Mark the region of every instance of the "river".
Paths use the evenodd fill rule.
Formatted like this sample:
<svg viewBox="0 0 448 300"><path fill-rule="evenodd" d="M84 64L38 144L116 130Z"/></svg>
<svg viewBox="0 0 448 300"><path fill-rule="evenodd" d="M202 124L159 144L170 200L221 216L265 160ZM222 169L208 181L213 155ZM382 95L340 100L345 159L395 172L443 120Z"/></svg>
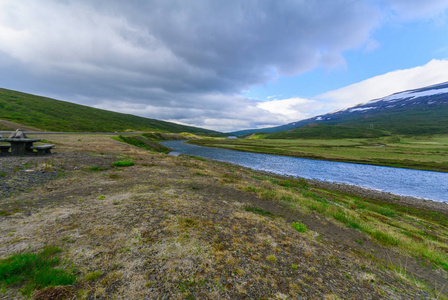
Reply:
<svg viewBox="0 0 448 300"><path fill-rule="evenodd" d="M220 161L228 162L258 170L266 171L278 174L324 181L343 183L386 192L399 195L409 196L444 202L448 202L448 173L378 166L348 163L316 160L245 152L200 146L188 144L181 141L168 141L160 143L174 150L175 154L187 154Z"/></svg>

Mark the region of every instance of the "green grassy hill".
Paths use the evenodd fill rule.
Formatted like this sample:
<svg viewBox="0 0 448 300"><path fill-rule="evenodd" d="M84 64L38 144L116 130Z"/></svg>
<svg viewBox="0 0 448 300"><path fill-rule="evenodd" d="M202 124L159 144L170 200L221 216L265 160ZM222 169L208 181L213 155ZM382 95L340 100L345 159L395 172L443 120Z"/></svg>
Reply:
<svg viewBox="0 0 448 300"><path fill-rule="evenodd" d="M90 107L53 99L0 88L0 120L8 121L43 130L54 131L81 132L90 132L141 131L170 132L174 133L187 132L195 134L214 136L221 135L221 133L205 129L189 126L185 126L168 122L98 109ZM0 122L0 130L16 130L7 122Z"/></svg>

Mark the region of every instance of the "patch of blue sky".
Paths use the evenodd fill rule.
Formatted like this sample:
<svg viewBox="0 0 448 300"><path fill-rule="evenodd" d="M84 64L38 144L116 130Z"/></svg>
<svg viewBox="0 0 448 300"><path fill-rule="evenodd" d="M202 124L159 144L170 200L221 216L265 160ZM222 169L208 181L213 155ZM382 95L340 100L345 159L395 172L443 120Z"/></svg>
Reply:
<svg viewBox="0 0 448 300"><path fill-rule="evenodd" d="M291 77L280 77L264 85L254 86L247 92L242 95L259 100L286 99L295 97L304 98L312 98L317 95L393 71L413 68L424 65L433 59L448 59L448 22L420 20L404 24L392 23L387 24L372 33L372 43L343 53L347 65L340 65L332 69L320 67L308 72ZM369 49L372 44L373 48Z"/></svg>

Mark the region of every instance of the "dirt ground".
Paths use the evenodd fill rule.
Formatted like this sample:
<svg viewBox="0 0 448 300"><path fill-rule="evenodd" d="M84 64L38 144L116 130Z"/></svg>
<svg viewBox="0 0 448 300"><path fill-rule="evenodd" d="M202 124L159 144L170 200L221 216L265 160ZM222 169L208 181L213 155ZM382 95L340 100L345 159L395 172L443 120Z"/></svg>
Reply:
<svg viewBox="0 0 448 300"><path fill-rule="evenodd" d="M109 136L93 135L56 135L42 137L57 144L52 155L40 157L0 157L0 259L22 251L38 251L46 245L54 245L63 249L62 257L77 269L78 282L72 286L58 288L65 293L56 293L55 288L38 291L34 294L36 299L54 299L63 294L66 299L421 299L441 298L445 292L446 273L413 263L412 259L378 245L356 230L344 229L317 215L304 215L244 190L244 186L252 183L254 172L241 167L205 161L183 156L177 157L153 153L116 141ZM415 271L415 278L404 276L386 267L392 261ZM19 288L8 288L0 292L0 299L23 299ZM260 208L273 213L274 217L260 215L244 210L247 206ZM129 167L111 167L112 163L119 160L132 160L136 165ZM291 226L291 222L304 222L310 230L300 233ZM430 288L424 287L420 279L431 282ZM355 243L356 238L364 240L362 245ZM91 273L98 274L93 281Z"/></svg>

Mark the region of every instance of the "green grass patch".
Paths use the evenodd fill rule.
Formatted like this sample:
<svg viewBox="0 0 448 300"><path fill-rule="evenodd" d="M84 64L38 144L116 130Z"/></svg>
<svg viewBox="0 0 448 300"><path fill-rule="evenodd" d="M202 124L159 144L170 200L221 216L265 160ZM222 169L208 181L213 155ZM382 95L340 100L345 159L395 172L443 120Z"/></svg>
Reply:
<svg viewBox="0 0 448 300"><path fill-rule="evenodd" d="M251 206L248 206L244 207L244 210L250 212L260 215L264 216L273 217L274 217L274 213L273 215L271 212L263 210L263 209Z"/></svg>
<svg viewBox="0 0 448 300"><path fill-rule="evenodd" d="M357 218L352 216L345 212L340 210L337 211L331 214L334 218L335 219L343 223L349 227L352 228L359 230L363 230L364 228L360 223L358 219Z"/></svg>
<svg viewBox="0 0 448 300"><path fill-rule="evenodd" d="M107 168L96 166L92 166L94 167L89 167L88 170L94 172L103 171L107 170Z"/></svg>
<svg viewBox="0 0 448 300"><path fill-rule="evenodd" d="M6 259L0 260L0 283L6 287L15 286L22 286L22 293L29 296L34 289L40 289L51 286L70 285L76 281L76 277L73 272L58 268L55 267L61 264L61 260L55 255L61 252L61 249L54 247L45 247L41 252L37 253L27 252L13 255Z"/></svg>
<svg viewBox="0 0 448 300"><path fill-rule="evenodd" d="M400 240L396 238L390 234L389 233L373 229L369 229L371 230L366 230L370 235L383 245L396 246L400 243Z"/></svg>
<svg viewBox="0 0 448 300"><path fill-rule="evenodd" d="M122 161L118 161L113 163L113 166L118 167L126 167L133 166L134 164L134 162L126 160Z"/></svg>
<svg viewBox="0 0 448 300"><path fill-rule="evenodd" d="M308 229L306 225L302 223L298 222L294 222L293 224L292 222L292 226L299 232L306 232Z"/></svg>

